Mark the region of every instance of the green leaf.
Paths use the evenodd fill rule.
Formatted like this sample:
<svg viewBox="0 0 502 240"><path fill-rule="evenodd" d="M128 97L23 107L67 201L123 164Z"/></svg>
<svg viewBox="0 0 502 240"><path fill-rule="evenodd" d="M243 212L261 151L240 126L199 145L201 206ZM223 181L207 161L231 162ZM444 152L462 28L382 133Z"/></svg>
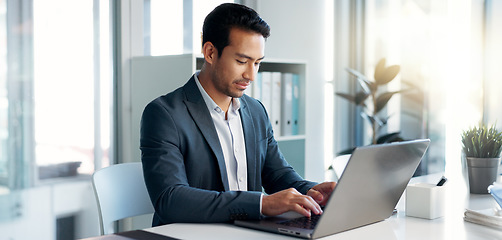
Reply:
<svg viewBox="0 0 502 240"><path fill-rule="evenodd" d="M355 97L356 99L356 97L352 95L344 93L337 93L339 92L335 93L336 95L341 97L353 103L356 103Z"/></svg>
<svg viewBox="0 0 502 240"><path fill-rule="evenodd" d="M387 124L389 119L392 115L392 114L386 117L380 117L381 122L382 120L383 125L386 125Z"/></svg>
<svg viewBox="0 0 502 240"><path fill-rule="evenodd" d="M393 92L387 92L383 93L377 97L376 103L376 107L375 112L377 113L381 111L386 105L394 94L400 93L402 91L395 91Z"/></svg>
<svg viewBox="0 0 502 240"><path fill-rule="evenodd" d="M462 146L463 150L467 157L490 158L499 157L502 150L502 132L499 132L496 128L494 124L489 127L481 123L478 127L472 127L467 130L463 131L461 136Z"/></svg>
<svg viewBox="0 0 502 240"><path fill-rule="evenodd" d="M344 93L335 93L336 95L341 97L357 105L359 105L365 107L365 100L368 98L369 94L367 94L362 91L356 93L356 96Z"/></svg>
<svg viewBox="0 0 502 240"><path fill-rule="evenodd" d="M377 116L374 117L376 123L378 124L379 128L380 128L385 125L387 124L385 123L387 123L385 118L383 118L383 119Z"/></svg>
<svg viewBox="0 0 502 240"><path fill-rule="evenodd" d="M374 79L379 79L384 73L386 68L385 67L386 63L386 59L384 58L382 58L377 64L375 68Z"/></svg>
<svg viewBox="0 0 502 240"><path fill-rule="evenodd" d="M370 125L373 125L375 121L375 118L374 117L367 114L366 112L362 111L360 114L363 118L369 121Z"/></svg>
<svg viewBox="0 0 502 240"><path fill-rule="evenodd" d="M377 144L387 143L401 140L402 138L399 136L400 132L395 132L387 134L380 136L377 140Z"/></svg>
<svg viewBox="0 0 502 240"><path fill-rule="evenodd" d="M383 70L375 71L375 83L378 85L383 85L388 83L394 79L396 77L400 70L400 66L398 65L393 65L388 67Z"/></svg>
<svg viewBox="0 0 502 240"><path fill-rule="evenodd" d="M356 76L356 80L357 79L359 84L362 88L364 92L368 94L371 93L372 85L374 85L374 83L368 79L368 78L358 71L350 68L346 68L347 71L353 75Z"/></svg>
<svg viewBox="0 0 502 240"><path fill-rule="evenodd" d="M357 93L355 97L355 101L357 105L365 106L365 103L364 103L366 99L371 95L364 92L365 91L361 91Z"/></svg>

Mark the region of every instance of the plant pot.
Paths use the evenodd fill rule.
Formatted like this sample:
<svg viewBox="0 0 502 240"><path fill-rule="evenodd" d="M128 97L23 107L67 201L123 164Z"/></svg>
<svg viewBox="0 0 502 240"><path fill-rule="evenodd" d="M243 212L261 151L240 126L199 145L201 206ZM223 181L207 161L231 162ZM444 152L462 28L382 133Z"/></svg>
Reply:
<svg viewBox="0 0 502 240"><path fill-rule="evenodd" d="M467 163L469 183L470 193L481 194L488 194L487 187L497 180L498 172L498 168L500 164L500 158L479 158L467 157Z"/></svg>

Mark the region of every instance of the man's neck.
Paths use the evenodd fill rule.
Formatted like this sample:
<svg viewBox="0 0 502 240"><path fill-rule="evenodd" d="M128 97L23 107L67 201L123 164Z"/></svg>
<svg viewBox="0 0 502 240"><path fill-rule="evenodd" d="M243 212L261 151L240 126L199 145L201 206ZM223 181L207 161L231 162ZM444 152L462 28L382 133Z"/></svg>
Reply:
<svg viewBox="0 0 502 240"><path fill-rule="evenodd" d="M206 92L217 105L226 113L227 113L229 108L232 101L232 97L219 93L214 86L211 80L209 75L205 71L201 71L198 76L199 82Z"/></svg>

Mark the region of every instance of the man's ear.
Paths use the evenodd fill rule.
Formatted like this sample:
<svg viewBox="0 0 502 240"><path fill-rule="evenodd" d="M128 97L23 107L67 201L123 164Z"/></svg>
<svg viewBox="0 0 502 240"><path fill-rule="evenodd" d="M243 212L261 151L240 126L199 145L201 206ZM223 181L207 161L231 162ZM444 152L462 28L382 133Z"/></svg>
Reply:
<svg viewBox="0 0 502 240"><path fill-rule="evenodd" d="M218 52L216 48L212 43L208 41L208 42L205 43L202 48L202 52L204 56L206 62L207 62L210 64L212 64L217 57L218 56Z"/></svg>

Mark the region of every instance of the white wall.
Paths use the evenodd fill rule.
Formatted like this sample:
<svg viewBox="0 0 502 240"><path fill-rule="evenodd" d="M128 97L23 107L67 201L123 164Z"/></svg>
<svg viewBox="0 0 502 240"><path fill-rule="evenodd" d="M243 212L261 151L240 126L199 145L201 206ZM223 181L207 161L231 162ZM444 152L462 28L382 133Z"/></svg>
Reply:
<svg viewBox="0 0 502 240"><path fill-rule="evenodd" d="M323 128L324 120L324 90L326 79L324 79L325 71L323 60L326 54L331 54L331 52L326 52L324 47L324 15L325 1L317 0L313 1L295 0L256 0L256 10L260 15L271 27L271 35L267 41L266 45L265 54L266 58L283 59L294 59L307 61L307 84L306 95L307 99L306 108L306 132L307 138L305 175L307 179L317 181L324 181L324 154L323 145L324 133Z"/></svg>

